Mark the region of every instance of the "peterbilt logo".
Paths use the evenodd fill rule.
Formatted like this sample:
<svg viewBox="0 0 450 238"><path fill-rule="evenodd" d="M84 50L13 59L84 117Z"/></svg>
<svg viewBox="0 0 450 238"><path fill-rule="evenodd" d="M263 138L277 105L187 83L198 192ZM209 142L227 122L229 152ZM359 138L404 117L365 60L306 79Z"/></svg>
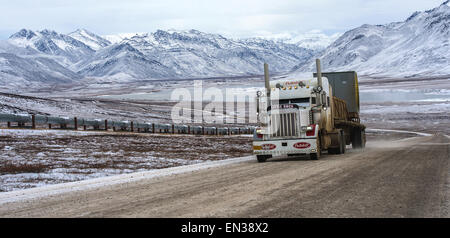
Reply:
<svg viewBox="0 0 450 238"><path fill-rule="evenodd" d="M272 150L276 148L276 145L274 144L264 144L261 146L262 150Z"/></svg>
<svg viewBox="0 0 450 238"><path fill-rule="evenodd" d="M310 147L312 145L306 142L297 142L299 143L295 143L293 146L298 149L305 149Z"/></svg>

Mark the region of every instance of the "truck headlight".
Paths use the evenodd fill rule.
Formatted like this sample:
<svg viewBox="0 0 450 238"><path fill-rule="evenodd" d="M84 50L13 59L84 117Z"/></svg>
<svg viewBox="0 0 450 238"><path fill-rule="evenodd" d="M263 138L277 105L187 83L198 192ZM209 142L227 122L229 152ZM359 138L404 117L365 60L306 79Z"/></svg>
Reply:
<svg viewBox="0 0 450 238"><path fill-rule="evenodd" d="M255 133L257 138L262 139L263 137L263 132L262 128L257 128L255 131Z"/></svg>
<svg viewBox="0 0 450 238"><path fill-rule="evenodd" d="M301 129L303 131L310 131L314 129L312 126L302 126Z"/></svg>

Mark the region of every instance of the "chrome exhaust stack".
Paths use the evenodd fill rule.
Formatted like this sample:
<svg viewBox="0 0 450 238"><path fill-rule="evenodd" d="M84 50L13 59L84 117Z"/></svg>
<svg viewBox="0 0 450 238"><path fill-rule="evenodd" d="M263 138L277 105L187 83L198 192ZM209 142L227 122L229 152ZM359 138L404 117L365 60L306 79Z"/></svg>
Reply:
<svg viewBox="0 0 450 238"><path fill-rule="evenodd" d="M266 63L264 63L264 71L265 85L267 96L268 97L270 97L270 86L269 71L268 64Z"/></svg>
<svg viewBox="0 0 450 238"><path fill-rule="evenodd" d="M321 64L320 59L316 59L316 65L317 73L318 87L322 88L322 79Z"/></svg>

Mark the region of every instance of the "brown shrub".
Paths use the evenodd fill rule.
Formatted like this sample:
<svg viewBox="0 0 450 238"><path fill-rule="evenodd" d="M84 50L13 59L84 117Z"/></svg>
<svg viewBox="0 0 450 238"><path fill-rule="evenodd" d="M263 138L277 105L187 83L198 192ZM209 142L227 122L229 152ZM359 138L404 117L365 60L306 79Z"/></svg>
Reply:
<svg viewBox="0 0 450 238"><path fill-rule="evenodd" d="M18 164L14 164L10 162L4 162L0 164L0 174L5 175L3 174L8 174L29 173L40 173L45 171L48 169L45 165L38 163L39 164L24 163Z"/></svg>

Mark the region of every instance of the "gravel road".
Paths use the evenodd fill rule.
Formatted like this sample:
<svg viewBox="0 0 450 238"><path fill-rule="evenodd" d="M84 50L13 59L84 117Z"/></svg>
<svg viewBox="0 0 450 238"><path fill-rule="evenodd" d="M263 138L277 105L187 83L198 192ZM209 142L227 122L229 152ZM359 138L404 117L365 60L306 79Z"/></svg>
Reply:
<svg viewBox="0 0 450 238"><path fill-rule="evenodd" d="M20 199L10 202L2 202L8 194L0 198L0 217L7 217L449 217L449 201L450 195L449 178L449 157L450 139L443 134L405 139L377 140L369 142L365 151L357 151L349 149L346 155L324 155L319 161L311 161L306 158L284 159L274 159L262 164L249 159L234 163L187 172L147 178L137 181L93 187L86 186L84 190L68 191L43 197Z"/></svg>

